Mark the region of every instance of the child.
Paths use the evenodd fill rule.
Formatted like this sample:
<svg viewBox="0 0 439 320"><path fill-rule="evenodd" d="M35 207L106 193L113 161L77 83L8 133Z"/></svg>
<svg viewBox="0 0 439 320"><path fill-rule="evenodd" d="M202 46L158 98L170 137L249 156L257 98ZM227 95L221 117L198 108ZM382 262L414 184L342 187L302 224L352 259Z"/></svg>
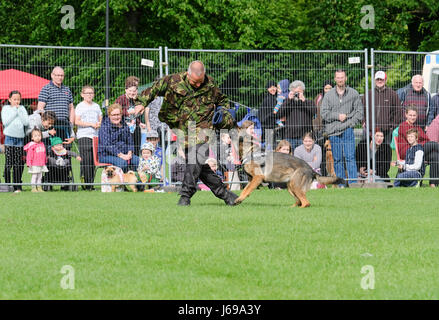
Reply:
<svg viewBox="0 0 439 320"><path fill-rule="evenodd" d="M275 150L275 152L279 152L292 155L291 144L286 140L280 140Z"/></svg>
<svg viewBox="0 0 439 320"><path fill-rule="evenodd" d="M60 137L51 138L51 148L49 152L48 161L49 167L48 178L48 182L56 183L57 182L61 183L65 183L69 182L68 176L71 170L71 156L75 157L78 161L82 161L81 157L74 152L66 149L63 144L63 142ZM68 186L64 186L60 188L63 190L68 190Z"/></svg>
<svg viewBox="0 0 439 320"><path fill-rule="evenodd" d="M145 142L141 147L141 157L139 161L139 165L137 171L145 173L147 176L147 182L159 183L161 178L161 173L160 171L161 167L160 160L154 153L154 145L150 142ZM146 188L145 192L149 192Z"/></svg>
<svg viewBox="0 0 439 320"><path fill-rule="evenodd" d="M391 164L393 166L398 166L399 169L404 170L403 172L398 174L395 180L394 185L396 187L412 187L417 185L418 180L397 180L403 178L415 179L422 178L425 172L424 159L424 151L422 145L418 143L418 131L415 127L407 131L406 137L410 147L407 151L405 161L392 161Z"/></svg>
<svg viewBox="0 0 439 320"><path fill-rule="evenodd" d="M9 95L9 105L5 105L2 109L1 116L4 127L5 143L5 156L6 154L4 173L5 183L11 183L11 171L13 171L13 183L22 183L22 175L24 167L23 156L23 149L25 133L25 128L29 123L28 115L24 106L20 105L21 99L21 95L19 91L11 91ZM21 192L22 188L20 185L13 185L14 192Z"/></svg>
<svg viewBox="0 0 439 320"><path fill-rule="evenodd" d="M82 87L81 96L84 100L76 106L75 113L75 123L77 126L77 136L80 155L82 159L80 166L80 175L84 182L90 184L82 187L86 190L94 190L93 186L91 185L94 181L94 172L93 145L93 137L98 137L98 130L101 124L102 118L102 113L98 104L93 102L94 94L94 88L88 85Z"/></svg>
<svg viewBox="0 0 439 320"><path fill-rule="evenodd" d="M32 141L25 145L23 150L27 152L26 159L26 163L29 168L28 172L32 175L31 179L32 187L32 192L43 192L43 189L41 188L42 174L44 172L48 172L46 165L47 158L46 157L46 149L44 144L42 141L42 134L39 128L34 128L31 133L31 139Z"/></svg>

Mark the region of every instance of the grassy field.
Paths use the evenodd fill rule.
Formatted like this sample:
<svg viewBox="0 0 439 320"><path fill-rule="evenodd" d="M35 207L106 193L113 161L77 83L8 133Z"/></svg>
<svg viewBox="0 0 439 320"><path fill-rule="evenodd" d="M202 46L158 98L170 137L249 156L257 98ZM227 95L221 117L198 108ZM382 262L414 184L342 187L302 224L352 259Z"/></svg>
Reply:
<svg viewBox="0 0 439 320"><path fill-rule="evenodd" d="M312 207L306 209L290 208L293 201L286 191L258 190L240 206L228 207L209 192L197 192L190 207L176 207L177 195L173 193L154 194L136 193L64 192L0 194L0 299L439 299L439 280L437 273L439 262L439 237L438 190L429 188L405 189L339 189L313 190L308 193ZM61 269L66 265L74 267L74 289L63 289L60 284L63 278L73 273L62 274ZM372 276L370 267L374 272L374 289L364 290L361 279ZM370 266L367 273L360 272L364 266Z"/></svg>

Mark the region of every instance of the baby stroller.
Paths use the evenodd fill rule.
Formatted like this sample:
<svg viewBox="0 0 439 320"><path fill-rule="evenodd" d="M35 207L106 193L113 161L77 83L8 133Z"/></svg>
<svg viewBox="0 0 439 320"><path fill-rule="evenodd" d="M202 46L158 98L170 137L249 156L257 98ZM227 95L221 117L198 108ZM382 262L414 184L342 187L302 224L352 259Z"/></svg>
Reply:
<svg viewBox="0 0 439 320"><path fill-rule="evenodd" d="M73 156L77 157L77 153L65 149L61 154L57 154L53 149L48 149L48 161L47 165L48 171L44 176L42 182L45 183L54 183L61 184L61 190L77 191L78 187L75 185L71 185L74 181L74 177L72 167L71 157ZM43 188L44 191L52 190L54 186L44 185ZM58 142L62 143L62 140L60 138L56 138Z"/></svg>

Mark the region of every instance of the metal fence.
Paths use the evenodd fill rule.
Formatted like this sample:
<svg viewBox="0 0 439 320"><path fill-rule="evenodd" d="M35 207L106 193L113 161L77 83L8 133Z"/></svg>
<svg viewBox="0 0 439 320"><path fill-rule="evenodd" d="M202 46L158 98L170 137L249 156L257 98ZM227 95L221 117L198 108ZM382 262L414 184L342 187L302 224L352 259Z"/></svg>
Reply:
<svg viewBox="0 0 439 320"><path fill-rule="evenodd" d="M334 86L334 74L336 70L342 69L346 71L347 80L346 84L360 93L365 110L364 121L355 127L355 143L358 148L360 141L372 141L371 148L365 148L366 171L375 170L380 159L375 159L377 145L375 144L376 112L381 107L375 105L375 90L371 90L371 95L365 94L375 87L375 72L381 70L387 73L387 86L396 89L402 88L410 82L413 75L422 73L427 53L370 51L366 50L338 51L261 51L239 50L203 50L159 48L151 49L52 47L0 45L0 70L14 69L26 72L48 79L54 66L62 66L65 72L64 84L70 87L74 95L75 105L81 101L80 92L83 85L88 84L92 85L96 92L95 100L99 105L104 103L107 86L106 81L107 71L109 75L109 98L111 102L124 93L124 82L127 76L137 76L140 80L140 86L150 83L158 77L187 70L189 63L194 60L201 60L205 64L207 73L214 78L222 91L233 101L260 119L265 99L268 95L267 82L272 81L276 84L286 78L290 84L297 79L305 84L304 97L315 105L321 104L319 97L322 93L325 81L330 80ZM161 145L164 159L163 174L163 185L178 183L175 175L185 169L177 155L176 148L172 149L171 133L161 136ZM299 126L286 116L280 119L274 115L265 122L263 129L271 129L275 131L275 141L271 141L273 147L282 139L299 137L289 137L284 128L279 126L279 119L283 125ZM313 126L314 136L323 151L323 160L325 159L324 138ZM73 159L73 169L76 182L68 185L80 185L79 164ZM346 179L358 181L375 181L379 179L372 175ZM244 174L238 179L228 178L231 185L239 185L247 182ZM23 185L29 186L30 178L26 171L23 175ZM3 153L0 157L0 169L3 173L5 160ZM26 107L36 101L37 97L33 97L23 103ZM213 154L222 168L218 150L213 150ZM109 69L105 68L106 64L105 57L109 51ZM397 105L391 107L403 112L405 106ZM396 176L396 169L390 169L390 179ZM99 173L95 179L95 185L101 185ZM326 166L324 161L321 168L324 175ZM226 179L230 172L223 170ZM438 86L433 77L433 88ZM1 79L0 90L5 82ZM264 143L266 137L262 134L261 138ZM395 160L394 150L391 158Z"/></svg>

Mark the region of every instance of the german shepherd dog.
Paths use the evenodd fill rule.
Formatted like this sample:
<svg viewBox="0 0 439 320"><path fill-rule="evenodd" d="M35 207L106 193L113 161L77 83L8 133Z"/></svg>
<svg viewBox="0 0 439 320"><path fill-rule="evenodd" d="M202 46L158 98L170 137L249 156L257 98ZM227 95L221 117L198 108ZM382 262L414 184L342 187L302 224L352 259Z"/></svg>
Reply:
<svg viewBox="0 0 439 320"><path fill-rule="evenodd" d="M239 153L242 160L244 170L252 179L235 201L237 205L243 201L263 182L286 182L288 191L296 200L294 207L298 206L302 208L309 207L310 204L306 197L306 193L309 189L314 179L320 183L325 185L334 184L341 184L345 183L344 179L335 176L329 177L322 176L316 172L303 160L288 154L274 152L262 153L258 144L251 142L253 140L239 137Z"/></svg>

